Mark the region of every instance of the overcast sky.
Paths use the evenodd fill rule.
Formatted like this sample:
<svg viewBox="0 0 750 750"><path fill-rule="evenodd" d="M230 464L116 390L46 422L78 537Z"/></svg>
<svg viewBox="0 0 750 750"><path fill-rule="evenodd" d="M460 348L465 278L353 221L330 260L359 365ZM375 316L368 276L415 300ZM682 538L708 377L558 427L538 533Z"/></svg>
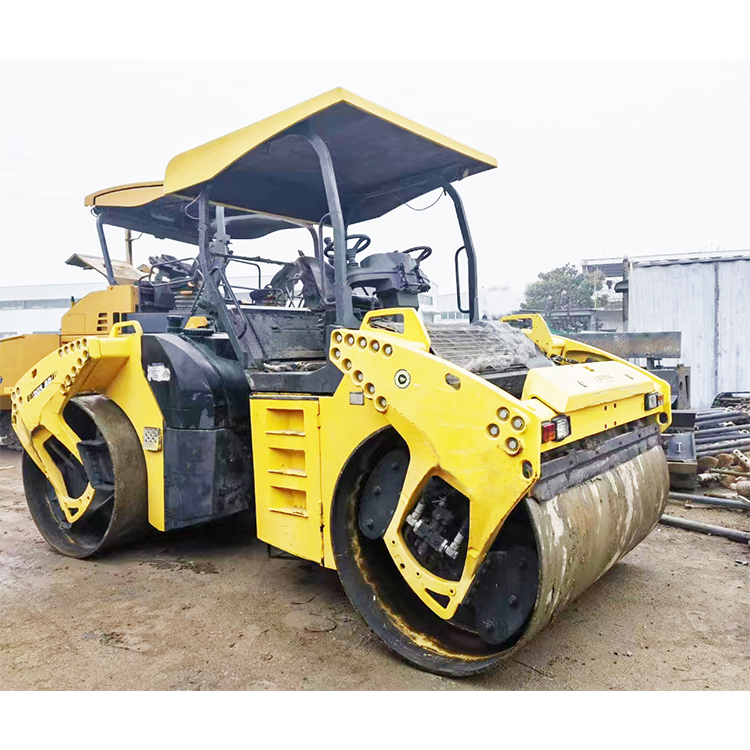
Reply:
<svg viewBox="0 0 750 750"><path fill-rule="evenodd" d="M83 204L84 195L111 185L161 178L168 160L177 153L272 114L338 85L498 158L499 168L459 183L478 251L481 285L509 286L520 295L541 270L586 258L750 248L750 63L590 62L278 62L0 62L0 214L3 230L0 286L90 280L82 271L63 265L71 252L98 253L94 221ZM433 246L435 253L424 267L445 293L453 288L452 256L460 241L450 200L444 198L428 211L416 212L403 208L359 228L373 236L372 251L399 250L419 243ZM308 248L303 235L265 241L256 248L277 254ZM151 253L172 252L163 241L138 246L137 261ZM121 230L109 229L113 255L121 256ZM415 208L430 204L434 195L413 201Z"/></svg>

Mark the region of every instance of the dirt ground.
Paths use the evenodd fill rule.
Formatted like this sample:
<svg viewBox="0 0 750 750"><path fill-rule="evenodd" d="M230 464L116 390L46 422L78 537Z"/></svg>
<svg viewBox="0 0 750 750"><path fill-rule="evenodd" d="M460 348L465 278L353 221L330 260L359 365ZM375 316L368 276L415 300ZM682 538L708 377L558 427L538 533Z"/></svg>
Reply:
<svg viewBox="0 0 750 750"><path fill-rule="evenodd" d="M420 672L392 655L370 632L348 602L335 573L298 560L269 558L266 546L255 539L251 519L236 519L188 532L155 536L91 562L77 561L57 555L42 540L27 511L20 476L20 455L0 450L0 689L317 690L487 690L510 689L539 690L747 690L750 686L750 548L734 542L661 526L521 651L496 670L472 679L452 680ZM749 514L721 510L687 509L670 504L668 512L750 531Z"/></svg>

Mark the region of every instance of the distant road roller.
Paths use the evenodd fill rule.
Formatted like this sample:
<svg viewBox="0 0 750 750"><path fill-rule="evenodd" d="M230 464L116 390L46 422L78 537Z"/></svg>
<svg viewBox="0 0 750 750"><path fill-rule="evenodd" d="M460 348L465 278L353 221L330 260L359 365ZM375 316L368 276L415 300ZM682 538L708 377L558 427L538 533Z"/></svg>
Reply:
<svg viewBox="0 0 750 750"><path fill-rule="evenodd" d="M536 314L483 321L478 304L476 254L466 214L454 182L496 166L495 160L339 88L171 159L161 187L127 186L131 198L117 208L119 225L196 245L201 283L188 318L173 317L165 332L150 333L126 314L106 336L84 336L51 352L20 378L12 394L12 424L24 448L23 475L29 509L44 538L62 555L91 557L145 525L165 532L253 510L260 541L337 571L354 607L388 647L420 668L448 676L470 675L494 665L523 644L651 532L664 506L668 488L667 464L658 438L671 421L667 384L652 374L582 343L554 336ZM418 305L431 286L425 269L433 249L392 239L380 248L357 226L437 189L452 201L462 242L455 259L459 305L467 317L456 325L425 324ZM238 252L237 238L253 238L260 224L270 231L292 232L303 246L288 263ZM272 264L270 282L262 283L262 264ZM232 273L239 267L253 283Z"/></svg>
<svg viewBox="0 0 750 750"><path fill-rule="evenodd" d="M104 232L105 225L124 226L119 208L127 208L125 228L132 219L134 194L139 202L163 193L161 181L105 190L86 197L85 204L98 210L96 227L102 255L98 257L75 253L64 262L68 265L98 272L107 279L107 288L90 292L78 300L71 298L69 308L62 314L58 332L25 333L0 339L0 445L14 450L21 448L11 427L11 395L19 377L40 359L65 344L84 337L108 335L113 324L125 320L138 320L146 333L165 332L168 315L179 316L181 321L187 322L186 311L191 309L196 288L200 285L200 274L197 263L193 257L187 263L171 256L161 255L150 257L148 266L134 267L132 261L132 239L126 234L126 261L111 258ZM170 227L169 237L173 239L180 228ZM264 225L255 225L256 232Z"/></svg>

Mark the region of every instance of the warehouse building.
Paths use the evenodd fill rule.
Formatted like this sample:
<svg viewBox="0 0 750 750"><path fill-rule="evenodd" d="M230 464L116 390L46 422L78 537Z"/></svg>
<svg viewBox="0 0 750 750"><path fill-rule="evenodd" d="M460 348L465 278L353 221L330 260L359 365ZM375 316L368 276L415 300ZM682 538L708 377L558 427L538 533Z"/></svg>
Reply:
<svg viewBox="0 0 750 750"><path fill-rule="evenodd" d="M89 283L80 283L0 287L0 338L26 333L57 332L60 327L60 320L65 311L70 307L73 300L77 300L91 292L106 288L106 280L102 280Z"/></svg>
<svg viewBox="0 0 750 750"><path fill-rule="evenodd" d="M636 332L680 331L682 335L682 362L691 368L691 405L695 408L708 408L718 393L726 391L750 391L750 358L747 353L748 333L750 329L750 304L745 296L750 288L750 251L735 254L675 258L663 260L630 260L626 290L628 330Z"/></svg>
<svg viewBox="0 0 750 750"><path fill-rule="evenodd" d="M602 271L607 279L615 281L613 289L623 295L623 330L627 332L681 332L681 363L690 368L690 399L692 408L709 408L717 394L724 391L750 391L750 359L747 355L747 334L750 329L750 306L744 296L750 288L750 251L731 251L677 255L656 255L627 258L610 258L582 261L583 272ZM677 364L677 359L662 362L666 366Z"/></svg>

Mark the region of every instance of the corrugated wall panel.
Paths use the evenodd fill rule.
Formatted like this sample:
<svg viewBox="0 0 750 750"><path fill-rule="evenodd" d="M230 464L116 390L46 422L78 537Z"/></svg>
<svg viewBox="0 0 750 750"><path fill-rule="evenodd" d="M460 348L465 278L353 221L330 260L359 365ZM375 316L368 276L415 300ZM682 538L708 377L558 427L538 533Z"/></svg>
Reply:
<svg viewBox="0 0 750 750"><path fill-rule="evenodd" d="M718 263L719 295L718 366L717 391L750 390L750 261L738 261Z"/></svg>
<svg viewBox="0 0 750 750"><path fill-rule="evenodd" d="M632 265L630 272L629 331L674 331L682 331L682 362L691 368L691 403L694 408L708 408L718 392L725 390L750 390L750 265L750 260L727 261L654 265Z"/></svg>
<svg viewBox="0 0 750 750"><path fill-rule="evenodd" d="M651 266L633 266L630 271L629 330L639 332L682 331L682 363L691 368L691 404L698 408L709 406L714 396L714 369L715 273L714 264L698 263Z"/></svg>

